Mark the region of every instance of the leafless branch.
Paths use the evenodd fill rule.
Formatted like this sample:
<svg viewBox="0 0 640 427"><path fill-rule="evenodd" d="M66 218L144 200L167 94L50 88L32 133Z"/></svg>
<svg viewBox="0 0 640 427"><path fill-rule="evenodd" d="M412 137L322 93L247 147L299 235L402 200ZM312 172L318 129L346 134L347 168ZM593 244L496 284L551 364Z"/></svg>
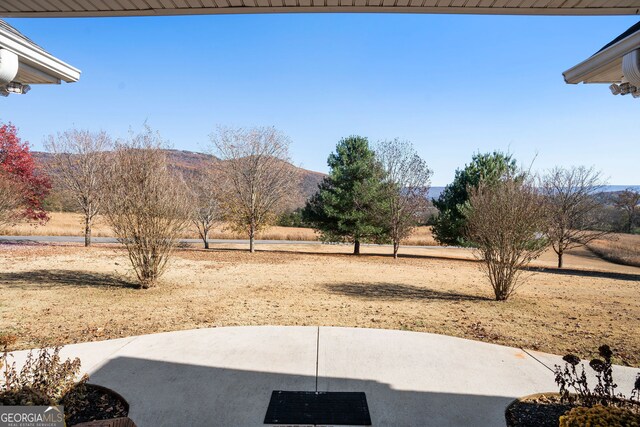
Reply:
<svg viewBox="0 0 640 427"><path fill-rule="evenodd" d="M425 216L428 208L428 195L430 187L430 178L432 174L425 161L418 155L410 142L396 139L379 142L375 150L378 159L385 170L388 187L389 215L389 232L393 245L394 258L397 258L400 242L411 234L412 230L418 225L420 218Z"/></svg>
<svg viewBox="0 0 640 427"><path fill-rule="evenodd" d="M592 241L603 237L608 232L596 230L601 229L601 222L596 213L600 203L594 196L601 191L605 183L599 171L581 166L568 168L557 167L551 170L542 178L540 186L548 211L549 223L549 238L552 246L558 257L558 269L563 267L563 254L570 249L585 245Z"/></svg>
<svg viewBox="0 0 640 427"><path fill-rule="evenodd" d="M71 196L84 215L85 235L85 246L91 246L91 229L94 218L100 213L104 197L104 184L106 176L108 152L112 147L111 138L104 132L93 133L86 130L71 129L56 136L50 135L44 147L53 154L53 161L50 165L51 173L50 175L56 177L54 184Z"/></svg>
<svg viewBox="0 0 640 427"><path fill-rule="evenodd" d="M290 163L289 151L290 139L273 127L237 128L227 128L221 127L211 137L217 153L222 161L218 163L217 174L220 180L220 205L224 218L237 231L247 235L250 242L250 251L254 252L254 241L256 233L273 223L277 215L285 206L289 198L293 196L298 187L299 173Z"/></svg>

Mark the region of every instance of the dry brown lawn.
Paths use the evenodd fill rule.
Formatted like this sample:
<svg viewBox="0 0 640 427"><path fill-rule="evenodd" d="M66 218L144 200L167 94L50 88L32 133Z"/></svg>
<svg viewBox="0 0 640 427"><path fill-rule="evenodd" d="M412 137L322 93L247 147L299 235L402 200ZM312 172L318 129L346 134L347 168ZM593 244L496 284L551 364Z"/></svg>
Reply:
<svg viewBox="0 0 640 427"><path fill-rule="evenodd" d="M506 302L492 301L490 288L469 251L462 249L401 249L403 257L394 261L388 254L389 248L369 246L363 248L365 255L358 257L347 254L352 248L341 245L263 245L255 255L239 250L239 245L216 246L214 250L187 249L179 251L159 287L148 290L137 289L127 280L128 268L124 251L116 245L97 245L89 249L76 245L1 244L0 252L0 331L17 333L20 337L19 348L28 348L44 344L81 342L172 330L237 325L324 325L399 329L437 333L561 354L572 352L587 357L603 342L615 348L621 363L640 367L640 269L608 263L583 250L567 255L565 272L553 270L553 254L546 254L536 265L545 269L534 274L512 299Z"/></svg>

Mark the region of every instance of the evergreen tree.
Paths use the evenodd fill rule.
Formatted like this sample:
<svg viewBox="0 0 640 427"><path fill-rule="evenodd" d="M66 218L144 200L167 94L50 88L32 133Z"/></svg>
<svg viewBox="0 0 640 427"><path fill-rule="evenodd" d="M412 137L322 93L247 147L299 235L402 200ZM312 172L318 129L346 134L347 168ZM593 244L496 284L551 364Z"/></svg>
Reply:
<svg viewBox="0 0 640 427"><path fill-rule="evenodd" d="M352 242L354 246L354 254L359 254L361 242L380 241L388 235L388 228L384 223L385 212L388 208L385 195L384 171L381 165L376 159L374 151L370 147L367 138L356 136L351 136L341 140L337 145L335 153L331 154L328 159L330 173L321 183L317 192L307 203L303 212L303 218L321 233L322 241L339 242Z"/></svg>
<svg viewBox="0 0 640 427"><path fill-rule="evenodd" d="M454 181L446 187L437 199L433 199L434 206L439 210L439 214L435 221L433 228L434 236L439 243L449 245L465 245L464 234L466 223L464 208L469 199L469 191L473 188L477 188L481 181L496 181L506 176L516 176L517 166L516 161L511 155L496 151L492 153L474 154L471 163L461 170L456 170Z"/></svg>

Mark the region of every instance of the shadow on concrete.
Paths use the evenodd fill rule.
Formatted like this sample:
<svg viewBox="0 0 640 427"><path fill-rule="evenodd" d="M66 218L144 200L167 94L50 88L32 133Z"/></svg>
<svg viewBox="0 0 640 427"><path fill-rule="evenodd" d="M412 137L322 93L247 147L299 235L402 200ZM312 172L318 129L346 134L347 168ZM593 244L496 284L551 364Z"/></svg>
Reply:
<svg viewBox="0 0 640 427"><path fill-rule="evenodd" d="M273 390L302 391L316 391L316 376L286 374L202 366L126 357L119 357L109 361L92 375L91 382L111 388L122 395L130 405L130 416L139 427L174 426L206 427L215 426L262 426ZM504 426L504 410L514 397L414 391L394 389L387 384L374 381L324 377L320 376L317 383L319 391L365 391L373 426L432 426L436 427L455 426ZM424 378L424 384L428 388L429 378Z"/></svg>
<svg viewBox="0 0 640 427"><path fill-rule="evenodd" d="M22 272L0 272L0 283L13 287L18 287L26 289L35 289L47 286L64 286L87 287L101 287L140 288L137 283L131 282L117 276L108 274L76 271L70 270L34 270Z"/></svg>
<svg viewBox="0 0 640 427"><path fill-rule="evenodd" d="M373 299L392 300L436 300L459 301L491 301L488 297L438 290L408 285L379 282L377 283L333 283L325 284L324 287L331 292L353 297Z"/></svg>
<svg viewBox="0 0 640 427"><path fill-rule="evenodd" d="M564 268L560 269L556 268L536 267L530 267L526 270L533 272L539 272L560 275L580 276L581 277L600 278L627 281L636 281L640 282L640 274L629 273L609 272Z"/></svg>

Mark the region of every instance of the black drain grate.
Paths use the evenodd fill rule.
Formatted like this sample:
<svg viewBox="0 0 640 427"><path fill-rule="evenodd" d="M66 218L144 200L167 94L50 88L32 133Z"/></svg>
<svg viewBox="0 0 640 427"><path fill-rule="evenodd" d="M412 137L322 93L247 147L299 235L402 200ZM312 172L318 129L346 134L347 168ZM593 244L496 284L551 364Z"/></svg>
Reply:
<svg viewBox="0 0 640 427"><path fill-rule="evenodd" d="M371 421L365 393L361 392L311 392L289 391L273 391L264 422L266 424L309 425L334 425L371 426Z"/></svg>

